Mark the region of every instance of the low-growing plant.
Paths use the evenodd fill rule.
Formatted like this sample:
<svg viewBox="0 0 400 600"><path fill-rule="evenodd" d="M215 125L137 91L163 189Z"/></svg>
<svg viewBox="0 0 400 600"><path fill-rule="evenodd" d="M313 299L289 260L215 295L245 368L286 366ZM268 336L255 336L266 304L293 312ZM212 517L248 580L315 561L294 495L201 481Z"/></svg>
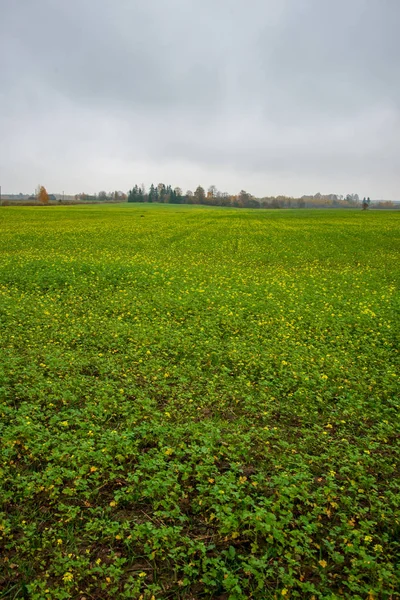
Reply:
<svg viewBox="0 0 400 600"><path fill-rule="evenodd" d="M50 207L45 211L8 207L1 210L0 263L0 459L0 590L3 598L57 599L130 598L146 600L209 598L224 599L396 599L400 588L399 357L399 215L392 213L296 210L283 212L145 205Z"/></svg>

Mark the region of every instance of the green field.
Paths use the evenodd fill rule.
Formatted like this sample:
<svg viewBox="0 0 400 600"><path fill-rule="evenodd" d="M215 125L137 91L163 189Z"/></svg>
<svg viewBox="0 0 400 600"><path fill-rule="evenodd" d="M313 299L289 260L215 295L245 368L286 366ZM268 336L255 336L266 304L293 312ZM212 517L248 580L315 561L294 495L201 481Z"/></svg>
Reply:
<svg viewBox="0 0 400 600"><path fill-rule="evenodd" d="M144 600L324 598L381 599L400 598L400 432L399 353L400 213L388 212L295 210L268 211L144 205L0 208L0 547L0 598L59 599L125 599Z"/></svg>

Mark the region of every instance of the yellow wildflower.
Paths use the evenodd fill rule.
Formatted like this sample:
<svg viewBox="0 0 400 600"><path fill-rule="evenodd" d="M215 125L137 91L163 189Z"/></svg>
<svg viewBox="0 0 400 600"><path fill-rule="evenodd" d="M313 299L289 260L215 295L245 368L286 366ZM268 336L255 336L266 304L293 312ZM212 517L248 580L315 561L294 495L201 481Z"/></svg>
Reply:
<svg viewBox="0 0 400 600"><path fill-rule="evenodd" d="M327 566L327 562L324 560L320 560L319 563L321 567L326 568Z"/></svg>

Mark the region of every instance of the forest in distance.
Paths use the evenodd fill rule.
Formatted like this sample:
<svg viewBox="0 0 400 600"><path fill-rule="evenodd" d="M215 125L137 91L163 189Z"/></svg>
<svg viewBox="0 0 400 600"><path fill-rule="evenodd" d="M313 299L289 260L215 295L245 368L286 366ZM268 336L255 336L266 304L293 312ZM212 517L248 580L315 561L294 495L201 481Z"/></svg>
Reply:
<svg viewBox="0 0 400 600"><path fill-rule="evenodd" d="M97 193L89 194L84 192L73 195L52 193L49 194L44 186L39 185L33 195L23 194L2 194L0 205L72 204L81 203L87 204L96 203L114 203L118 202L141 203L180 204L242 208L280 209L285 208L327 208L396 209L400 208L400 201L382 200L377 200L366 197L362 198L356 193L344 195L338 194L323 194L319 193L297 197L282 195L257 197L242 189L237 195L219 191L215 185L211 185L207 190L199 185L194 192L189 189L184 193L182 188L160 183L157 185L151 184L148 191L144 184L134 186L127 193L121 190L109 191L102 190Z"/></svg>
<svg viewBox="0 0 400 600"><path fill-rule="evenodd" d="M289 208L293 207L302 208L309 206L323 207L328 206L338 207L342 205L348 207L360 205L360 200L358 194L350 194L345 197L332 194L323 196L319 193L314 196L304 196L297 198L282 195L258 198L243 189L235 195L220 191L212 184L207 191L199 185L194 192L188 190L184 194L181 188L162 184L155 186L152 183L147 193L144 186L135 185L128 193L128 202L156 202L176 204L190 204L222 206L242 208Z"/></svg>
<svg viewBox="0 0 400 600"><path fill-rule="evenodd" d="M152 184L147 192L144 185L135 185L128 193L127 198L128 202L155 202L177 204L190 204L244 208L354 208L361 207L365 209L371 206L375 208L397 208L397 203L390 201L372 202L369 197L361 199L357 193L348 194L345 196L337 194L326 194L304 195L300 197L293 197L284 195L257 197L244 190L235 195L219 191L215 185L211 185L206 192L204 188L199 185L194 192L188 190L184 193L181 188L160 183L156 186ZM105 194L101 192L101 198Z"/></svg>

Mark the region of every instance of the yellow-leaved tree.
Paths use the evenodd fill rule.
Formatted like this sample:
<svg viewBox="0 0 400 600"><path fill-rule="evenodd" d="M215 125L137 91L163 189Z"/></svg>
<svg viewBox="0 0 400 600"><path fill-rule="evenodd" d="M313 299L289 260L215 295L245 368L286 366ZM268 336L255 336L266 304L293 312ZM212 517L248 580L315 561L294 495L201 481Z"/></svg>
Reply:
<svg viewBox="0 0 400 600"><path fill-rule="evenodd" d="M38 195L38 199L41 204L48 204L49 202L49 196L45 187L44 186L40 186L39 188Z"/></svg>

